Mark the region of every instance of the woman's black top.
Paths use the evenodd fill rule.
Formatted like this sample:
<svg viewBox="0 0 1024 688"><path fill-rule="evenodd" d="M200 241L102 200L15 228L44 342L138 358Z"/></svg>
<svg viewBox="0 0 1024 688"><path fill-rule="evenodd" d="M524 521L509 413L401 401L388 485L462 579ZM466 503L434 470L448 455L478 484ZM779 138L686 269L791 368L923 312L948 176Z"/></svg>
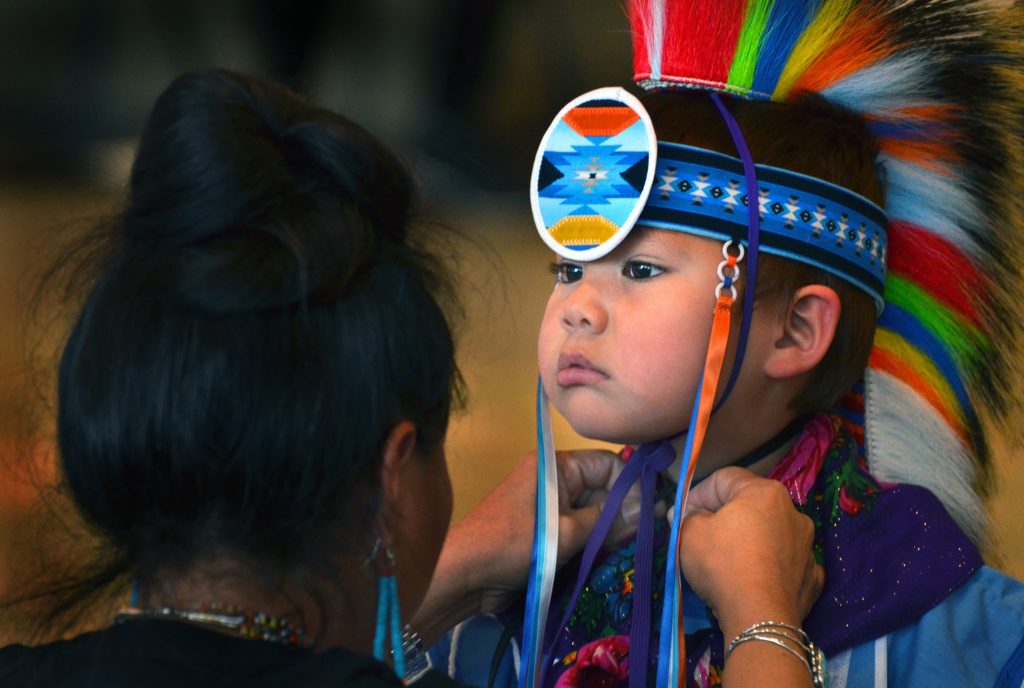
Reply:
<svg viewBox="0 0 1024 688"><path fill-rule="evenodd" d="M15 645L0 648L0 686L11 688L24 686L94 688L187 687L316 687L401 688L402 684L390 668L370 657L339 648L323 652L227 635L187 623L158 619L124 622L100 631L83 634L72 639L34 647ZM418 688L453 688L457 685L443 673L430 671L414 684Z"/></svg>

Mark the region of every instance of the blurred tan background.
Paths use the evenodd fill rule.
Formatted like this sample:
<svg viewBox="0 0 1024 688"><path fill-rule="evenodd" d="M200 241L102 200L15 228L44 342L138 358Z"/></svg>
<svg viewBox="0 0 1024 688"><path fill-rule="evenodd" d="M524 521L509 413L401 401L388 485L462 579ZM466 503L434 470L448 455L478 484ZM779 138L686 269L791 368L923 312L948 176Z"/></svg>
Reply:
<svg viewBox="0 0 1024 688"><path fill-rule="evenodd" d="M279 2L253 3L192 0L172 12L156 2L43 0L0 5L0 52L0 95L0 588L26 562L14 536L25 534L33 490L9 467L33 431L45 451L53 418L43 409L34 426L26 424L24 410L37 407L53 377L35 347L57 330L44 311L27 320L25 310L34 275L61 229L77 219L102 215L120 199L135 137L155 96L175 74L197 67L222 66L278 78L358 120L404 153L427 193L454 225L483 240L490 249L467 247L461 263L468 313L460 331L460 361L470 389L470 407L452 421L448 455L456 493L456 519L479 501L534 444L535 333L552 280L546 266L550 258L533 231L526 189L534 148L553 114L569 99L590 87L629 82L629 47L623 15L616 2L366 0L362 2ZM997 567L1024 579L1024 463L1000 458L991 510L999 549ZM556 440L561 449L588 445L556 418Z"/></svg>

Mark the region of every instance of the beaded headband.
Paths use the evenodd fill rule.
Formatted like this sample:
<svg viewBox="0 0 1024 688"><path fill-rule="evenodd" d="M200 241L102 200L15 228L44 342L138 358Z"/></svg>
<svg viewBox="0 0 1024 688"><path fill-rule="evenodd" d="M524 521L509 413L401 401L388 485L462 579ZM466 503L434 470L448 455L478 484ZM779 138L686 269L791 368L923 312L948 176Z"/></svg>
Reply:
<svg viewBox="0 0 1024 688"><path fill-rule="evenodd" d="M882 310L886 252L886 218L881 208L858 194L822 180L774 167L756 165L762 251L818 267L834 274L867 292ZM698 148L669 143L659 143L656 173L656 186L639 219L639 225L685 232L722 240L745 240L747 235L746 214L741 211L749 202L745 189L743 164L740 159Z"/></svg>
<svg viewBox="0 0 1024 688"><path fill-rule="evenodd" d="M568 259L584 261L600 258L613 250L636 224L698 235L719 240L747 240L747 193L742 160L712 151L662 141L652 146L656 139L649 115L638 100L619 88L604 88L584 94L570 102L554 120L537 151L531 188L531 202L539 235L556 253ZM825 269L865 291L882 311L886 258L886 218L883 210L862 196L825 181L776 167L756 165L762 249L766 252Z"/></svg>

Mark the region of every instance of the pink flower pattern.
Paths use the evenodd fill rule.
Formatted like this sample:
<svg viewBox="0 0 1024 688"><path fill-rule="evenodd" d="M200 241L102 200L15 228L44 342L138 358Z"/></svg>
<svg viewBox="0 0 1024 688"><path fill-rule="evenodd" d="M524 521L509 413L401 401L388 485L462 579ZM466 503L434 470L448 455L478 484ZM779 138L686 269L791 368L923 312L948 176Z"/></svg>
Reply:
<svg viewBox="0 0 1024 688"><path fill-rule="evenodd" d="M600 638L581 647L577 653L575 663L558 678L554 688L600 688L618 685L628 680L629 670L629 637L624 635L616 635Z"/></svg>
<svg viewBox="0 0 1024 688"><path fill-rule="evenodd" d="M789 491L794 502L802 506L807 504L808 496L820 471L827 453L837 433L839 421L838 417L822 413L814 417L807 425L794 446L780 462L771 471L767 477L777 480L785 485Z"/></svg>
<svg viewBox="0 0 1024 688"><path fill-rule="evenodd" d="M693 676L693 685L696 688L714 688L711 680L714 669L711 664L711 649L709 646L703 654L694 669Z"/></svg>

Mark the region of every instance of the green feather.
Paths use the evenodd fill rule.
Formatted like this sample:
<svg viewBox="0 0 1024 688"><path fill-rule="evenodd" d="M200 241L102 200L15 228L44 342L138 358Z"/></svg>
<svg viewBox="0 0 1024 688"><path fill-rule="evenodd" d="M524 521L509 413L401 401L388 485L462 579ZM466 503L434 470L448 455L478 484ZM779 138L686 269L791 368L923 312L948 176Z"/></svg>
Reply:
<svg viewBox="0 0 1024 688"><path fill-rule="evenodd" d="M744 22L740 32L736 49L728 77L728 85L741 92L748 92L752 86L761 42L769 17L776 0L751 0L748 4Z"/></svg>
<svg viewBox="0 0 1024 688"><path fill-rule="evenodd" d="M986 335L966 319L944 305L915 284L892 273L886 279L885 294L886 300L914 315L924 326L949 347L961 368L970 369L992 349L992 344Z"/></svg>

